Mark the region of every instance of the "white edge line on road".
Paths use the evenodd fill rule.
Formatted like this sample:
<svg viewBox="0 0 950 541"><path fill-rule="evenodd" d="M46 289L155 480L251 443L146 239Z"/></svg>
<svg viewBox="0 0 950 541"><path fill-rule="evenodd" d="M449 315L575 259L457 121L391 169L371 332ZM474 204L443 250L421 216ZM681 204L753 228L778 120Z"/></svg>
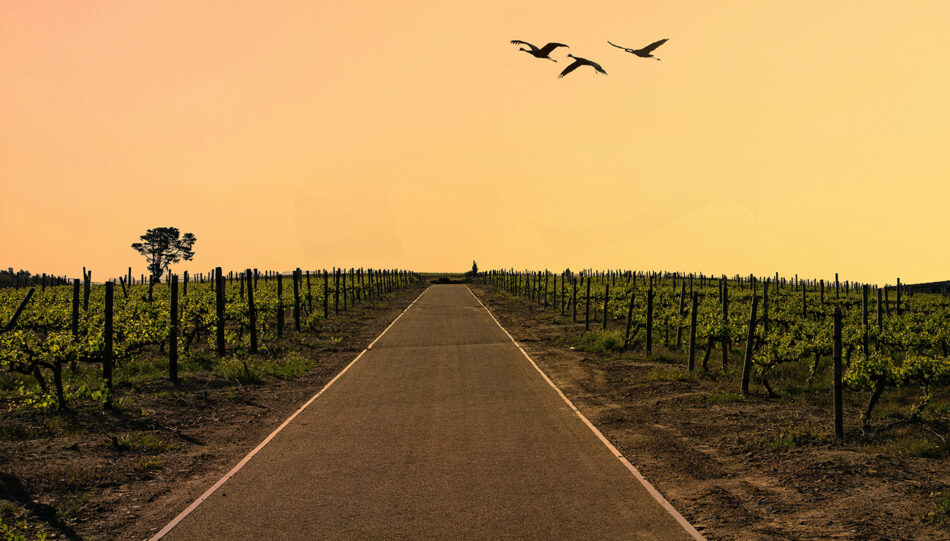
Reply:
<svg viewBox="0 0 950 541"><path fill-rule="evenodd" d="M370 349L430 288L426 288L423 292L398 315L387 327L338 374L319 391L297 410L248 454L234 467L156 534L150 538L150 541L158 541L166 535L244 466L283 429L296 417L334 383Z"/></svg>
<svg viewBox="0 0 950 541"><path fill-rule="evenodd" d="M559 395L575 413L612 453L633 475L656 501L696 540L706 541L705 537L694 528L669 502L617 449L578 409L550 379L541 369L509 332L505 329L483 302L466 286L469 291L479 304L483 307L501 329L541 375L544 379Z"/></svg>

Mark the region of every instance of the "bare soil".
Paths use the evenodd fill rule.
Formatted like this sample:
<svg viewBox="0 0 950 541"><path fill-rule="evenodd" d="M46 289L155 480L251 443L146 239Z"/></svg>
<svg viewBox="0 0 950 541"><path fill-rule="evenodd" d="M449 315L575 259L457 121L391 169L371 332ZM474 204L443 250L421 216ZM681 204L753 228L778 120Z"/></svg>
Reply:
<svg viewBox="0 0 950 541"><path fill-rule="evenodd" d="M51 539L144 539L155 533L223 475L364 349L425 287L420 285L381 305L362 304L327 320L319 335L306 331L297 336L291 323L285 329L287 336L278 348L278 355L294 351L316 361L306 374L292 379L265 378L251 381L217 376L212 373L190 374L178 387L164 380L126 385L115 390L122 406L110 412L91 405L78 405L72 414L32 413L4 413L0 418L0 516L5 524L30 537L45 534Z"/></svg>
<svg viewBox="0 0 950 541"><path fill-rule="evenodd" d="M584 323L572 324L570 315L484 288L474 288L476 294L554 382L603 433L679 511L709 539L950 539L950 518L947 513L950 484L948 397L943 388L924 421L910 422L902 413L912 397L886 396L869 434L861 434L857 421L867 396L863 393L846 393L846 435L843 442L834 441L832 433L832 400L830 386L820 380L811 385L779 379L780 397L772 399L754 385L750 396L739 395L739 379L734 369L741 363L741 350L731 352L731 370L721 371L719 351L714 351L708 374L686 372L684 353L661 347L649 357L634 344L633 352L596 352L596 341L584 340ZM609 320L609 328L622 329L622 322ZM662 331L655 342L665 343Z"/></svg>

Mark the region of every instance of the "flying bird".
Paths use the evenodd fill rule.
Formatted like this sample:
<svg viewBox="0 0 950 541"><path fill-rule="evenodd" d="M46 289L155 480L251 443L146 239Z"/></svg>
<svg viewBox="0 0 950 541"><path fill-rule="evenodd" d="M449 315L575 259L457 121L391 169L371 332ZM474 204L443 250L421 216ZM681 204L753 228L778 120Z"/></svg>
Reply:
<svg viewBox="0 0 950 541"><path fill-rule="evenodd" d="M664 38L648 45L640 49L627 48L613 43L608 40L608 43L627 52L642 58L654 58L659 61L660 59L653 56L652 52L657 48L666 42L669 38Z"/></svg>
<svg viewBox="0 0 950 541"><path fill-rule="evenodd" d="M527 52L537 58L550 60L556 62L556 59L550 58L549 54L558 47L568 47L568 45L552 42L539 49L535 46L527 42L519 40L512 40L510 43L514 44L525 45L529 48L519 48L519 50Z"/></svg>
<svg viewBox="0 0 950 541"><path fill-rule="evenodd" d="M574 62L568 66L560 73L559 78L562 78L579 67L586 65L593 67L598 72L607 75L606 71L597 63L587 59L573 56L572 54L568 54L567 56L574 59Z"/></svg>

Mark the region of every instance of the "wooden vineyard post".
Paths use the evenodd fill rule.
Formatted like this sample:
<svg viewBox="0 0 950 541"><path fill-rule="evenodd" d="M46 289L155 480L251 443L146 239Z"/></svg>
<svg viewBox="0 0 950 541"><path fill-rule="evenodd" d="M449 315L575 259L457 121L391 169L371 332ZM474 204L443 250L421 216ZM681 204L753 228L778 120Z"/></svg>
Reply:
<svg viewBox="0 0 950 541"><path fill-rule="evenodd" d="M277 281L277 334L278 338L283 337L284 315L284 310L282 292L282 276L279 272L276 277Z"/></svg>
<svg viewBox="0 0 950 541"><path fill-rule="evenodd" d="M572 276L572 294L571 298L572 310L572 319L573 323L577 324L577 278Z"/></svg>
<svg viewBox="0 0 950 541"><path fill-rule="evenodd" d="M104 327L103 376L106 386L106 396L105 405L106 409L112 409L113 375L113 322L114 314L113 307L114 284L111 282L106 282L105 287L105 302Z"/></svg>
<svg viewBox="0 0 950 541"><path fill-rule="evenodd" d="M839 298L839 277L838 273L835 273L835 299L838 300Z"/></svg>
<svg viewBox="0 0 950 541"><path fill-rule="evenodd" d="M83 310L88 312L89 303L91 280L91 270L87 272L84 267L84 281L83 304Z"/></svg>
<svg viewBox="0 0 950 541"><path fill-rule="evenodd" d="M294 306L294 323L296 332L300 332L301 329L300 324L300 307L299 286L301 270L298 268L294 271L293 280Z"/></svg>
<svg viewBox="0 0 950 541"><path fill-rule="evenodd" d="M307 295L306 293L307 301L307 310L308 314L311 314L313 310L312 307L312 298L311 283L311 279L310 270L306 270L306 277Z"/></svg>
<svg viewBox="0 0 950 541"><path fill-rule="evenodd" d="M869 310L868 304L869 286L865 283L862 287L862 348L865 359L869 356Z"/></svg>
<svg viewBox="0 0 950 541"><path fill-rule="evenodd" d="M806 286L804 282L801 282L802 294L802 318L803 320L807 318L807 307Z"/></svg>
<svg viewBox="0 0 950 541"><path fill-rule="evenodd" d="M729 333L728 291L727 283L725 279L722 280L722 310L723 334L721 342L722 344L722 367L724 370L728 363L728 355L730 346Z"/></svg>
<svg viewBox="0 0 950 541"><path fill-rule="evenodd" d="M250 331L250 353L256 353L258 348L257 339L257 317L254 300L254 289L251 285L252 281L252 273L251 269L246 269L245 273L248 284L247 297L248 315Z"/></svg>
<svg viewBox="0 0 950 541"><path fill-rule="evenodd" d="M74 338L78 337L79 306L80 287L80 283L79 279L74 279L73 288L71 322L71 333Z"/></svg>
<svg viewBox="0 0 950 541"><path fill-rule="evenodd" d="M628 308L628 312L626 321L625 334L623 346L623 349L626 350L628 346L632 323L632 317L635 301L635 292L633 288L631 288L630 293L630 300Z"/></svg>
<svg viewBox="0 0 950 541"><path fill-rule="evenodd" d="M544 272L544 283L543 304L543 308L547 309L548 303L548 292L549 274L546 269Z"/></svg>
<svg viewBox="0 0 950 541"><path fill-rule="evenodd" d="M882 292L881 288L877 288L877 299L876 308L877 324L878 336L881 333L883 325L882 297Z"/></svg>
<svg viewBox="0 0 950 541"><path fill-rule="evenodd" d="M553 274L552 277L553 281L552 294L552 307L556 312L558 305L558 293L557 289L558 285L558 278L556 274Z"/></svg>
<svg viewBox="0 0 950 541"><path fill-rule="evenodd" d="M169 348L169 378L174 383L178 384L178 322L179 318L178 313L178 275L171 275L170 296L171 296L170 305Z"/></svg>
<svg viewBox="0 0 950 541"><path fill-rule="evenodd" d="M743 365L741 392L743 395L748 394L750 375L751 377L752 359L754 350L756 323L756 313L759 299L758 296L753 296L747 339L746 348Z"/></svg>
<svg viewBox="0 0 950 541"><path fill-rule="evenodd" d="M605 296L604 300L603 313L602 330L606 331L607 329L608 308L609 296L609 292L610 284L605 282Z"/></svg>
<svg viewBox="0 0 950 541"><path fill-rule="evenodd" d="M680 351L681 347L683 326L681 318L685 315L686 279L681 281L681 288L678 313L676 339L676 350Z"/></svg>
<svg viewBox="0 0 950 541"><path fill-rule="evenodd" d="M843 439L843 416L842 393L842 313L840 307L836 305L833 316L834 320L833 339L833 384L834 428L835 434L838 439Z"/></svg>
<svg viewBox="0 0 950 541"><path fill-rule="evenodd" d="M347 310L347 279L346 281L348 271L344 270L340 270L341 279L342 301L342 307L345 313Z"/></svg>
<svg viewBox="0 0 950 541"><path fill-rule="evenodd" d="M226 352L225 349L225 334L224 330L225 318L225 303L224 280L221 267L216 267L214 274L214 278L216 305L216 352L218 356L224 356Z"/></svg>
<svg viewBox="0 0 950 541"><path fill-rule="evenodd" d="M591 279L589 276L586 281L586 288L585 311L585 330L588 331L590 330L590 305L591 297L590 299L591 287Z"/></svg>
<svg viewBox="0 0 950 541"><path fill-rule="evenodd" d="M340 285L340 269L334 269L334 277L335 281L334 288L334 311L335 315L339 315Z"/></svg>
<svg viewBox="0 0 950 541"><path fill-rule="evenodd" d="M901 285L900 278L897 278L896 293L896 310L897 316L901 316L902 312L901 303Z"/></svg>
<svg viewBox="0 0 950 541"><path fill-rule="evenodd" d="M119 278L122 289L123 295L124 298L128 298L128 293L124 277Z"/></svg>
<svg viewBox="0 0 950 541"><path fill-rule="evenodd" d="M562 277L561 284L561 298L560 311L562 316L565 315L566 301L566 285L567 275L563 272L561 276Z"/></svg>
<svg viewBox="0 0 950 541"><path fill-rule="evenodd" d="M183 296L187 296L187 288L189 280L189 274L187 270L183 272L182 297ZM248 287L250 287L250 281L248 278Z"/></svg>
<svg viewBox="0 0 950 541"><path fill-rule="evenodd" d="M653 311L654 291L651 284L647 292L646 337L646 351L649 356L652 352L653 317Z"/></svg>
<svg viewBox="0 0 950 541"><path fill-rule="evenodd" d="M824 281L822 278L820 281L820 303L821 307L823 307L825 303L825 292Z"/></svg>
<svg viewBox="0 0 950 541"><path fill-rule="evenodd" d="M329 310L328 311L329 299L329 287L328 283L329 277L327 269L323 269L323 309L323 314L325 319L328 318Z"/></svg>
<svg viewBox="0 0 950 541"><path fill-rule="evenodd" d="M770 328L769 315L769 297L770 281L768 278L763 284L763 340L768 336Z"/></svg>
<svg viewBox="0 0 950 541"><path fill-rule="evenodd" d="M688 369L689 371L693 371L694 367L696 350L696 327L697 319L698 295L695 291L691 296L690 325L689 346Z"/></svg>

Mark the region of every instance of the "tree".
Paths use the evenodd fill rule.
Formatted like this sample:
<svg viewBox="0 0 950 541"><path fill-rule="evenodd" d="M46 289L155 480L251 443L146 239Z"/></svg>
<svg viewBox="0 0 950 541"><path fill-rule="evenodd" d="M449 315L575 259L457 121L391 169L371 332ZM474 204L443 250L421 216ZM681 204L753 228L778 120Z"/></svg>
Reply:
<svg viewBox="0 0 950 541"><path fill-rule="evenodd" d="M472 276L476 276L478 272L478 267L474 259L473 262L471 272Z"/></svg>
<svg viewBox="0 0 950 541"><path fill-rule="evenodd" d="M147 258L149 274L158 282L166 270L169 270L171 264L176 263L182 260L191 261L194 255L193 246L197 238L190 232L180 236L178 228L170 227L151 228L139 238L144 242L133 243L131 247Z"/></svg>

